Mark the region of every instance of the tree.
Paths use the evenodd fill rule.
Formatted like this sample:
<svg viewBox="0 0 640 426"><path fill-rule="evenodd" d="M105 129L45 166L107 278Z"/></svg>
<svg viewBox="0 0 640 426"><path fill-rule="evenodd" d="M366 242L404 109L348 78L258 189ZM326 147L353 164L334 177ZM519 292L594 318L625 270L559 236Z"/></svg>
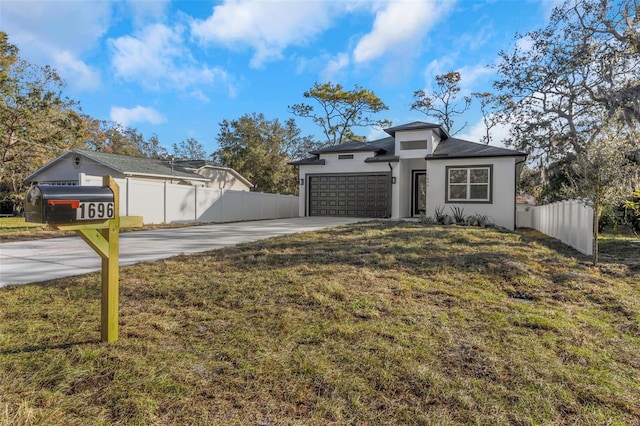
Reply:
<svg viewBox="0 0 640 426"><path fill-rule="evenodd" d="M3 206L15 213L20 212L25 190L23 179L38 168L70 148L83 146L83 123L77 102L62 96L61 92L65 85L54 69L48 66L40 67L31 64L19 58L19 48L9 43L7 33L0 32L0 188Z"/></svg>
<svg viewBox="0 0 640 426"><path fill-rule="evenodd" d="M573 39L578 40L577 46L583 54L594 60L595 73L590 76L598 81L595 87L585 80L583 86L593 100L606 107L609 116L616 115L628 123L640 122L640 80L638 80L638 60L640 53L640 13L638 0L623 0L619 1L601 0L581 0L567 3L557 11L557 20L568 20L567 31Z"/></svg>
<svg viewBox="0 0 640 426"><path fill-rule="evenodd" d="M200 160L205 159L207 155L203 146L195 138L189 138L177 144L175 142L173 145L173 150L172 154L175 159L180 160Z"/></svg>
<svg viewBox="0 0 640 426"><path fill-rule="evenodd" d="M312 99L319 103L322 111L317 114L312 105L301 103L289 106L289 111L296 116L307 118L311 118L314 123L321 127L326 139L326 144L331 146L340 144L349 140L365 140L365 137L357 135L354 131L355 127L388 126L392 123L387 120L374 120L371 115L389 109L374 92L357 85L350 91L344 90L343 86L339 84L334 85L330 82L322 84L316 82L310 90L304 92L303 96L308 99Z"/></svg>
<svg viewBox="0 0 640 426"><path fill-rule="evenodd" d="M483 123L485 127L485 134L481 140L487 145L492 141L491 130L494 127L498 124L498 120L492 108L495 104L495 97L491 93L487 92L476 92L471 95L480 101L480 107L483 119Z"/></svg>
<svg viewBox="0 0 640 426"><path fill-rule="evenodd" d="M587 200L591 204L594 213L593 226L593 264L597 266L599 259L599 249L598 244L599 222L604 207L615 207L624 202L633 189L628 185L630 177L637 171L637 165L629 161L625 152L626 142L630 136L625 134L626 130L619 124L606 127L606 131L601 133L598 138L590 142L592 145L587 147L577 156L574 165L573 181L568 190L570 195Z"/></svg>
<svg viewBox="0 0 640 426"><path fill-rule="evenodd" d="M257 191L276 193L291 194L295 193L297 185L297 174L294 168L287 163L295 159L303 146L307 146L310 142L310 137L301 137L301 132L292 118L282 124L277 120L267 120L263 114L254 113L250 115L246 114L235 120L223 120L220 124L220 130L216 138L220 148L213 153L213 159L223 165L234 169L251 181Z"/></svg>
<svg viewBox="0 0 640 426"><path fill-rule="evenodd" d="M436 76L436 83L437 87L428 93L421 89L414 92L414 101L411 106L411 110L417 110L423 112L426 116L435 118L444 127L446 131L452 135L456 134L466 127L466 122L460 127L454 130L454 117L462 114L468 110L472 101L469 96L462 96L462 103L456 102L461 90L460 86L461 76L459 72L450 71L445 74Z"/></svg>
<svg viewBox="0 0 640 426"><path fill-rule="evenodd" d="M511 52L501 52L497 69L499 77L494 83L503 121L512 127L511 137L508 143L530 153L530 160L540 159L544 166L561 158L568 152L580 153L595 140L602 129L602 117L607 116L625 120L628 124L640 111L637 106L639 90L634 97L629 95L636 90L640 80L640 55L631 42L619 40L608 31L613 22L627 22L615 17L630 15L634 0L611 5L605 0L579 0L569 2L554 10L549 25L545 28L527 33L523 38L528 40L530 47L517 47ZM597 25L597 29L591 28L590 24ZM637 22L629 27L638 27Z"/></svg>
<svg viewBox="0 0 640 426"><path fill-rule="evenodd" d="M627 155L638 148L638 98L636 92L640 78L640 53L635 42L638 31L639 18L636 12L636 2L632 0L611 4L606 0L578 0L568 2L554 10L548 27L526 34L530 47L516 47L512 53L500 52L501 60L497 67L500 78L493 84L497 90L502 119L512 127L509 143L531 154L529 159L539 163L543 178L542 185L546 184L544 171L563 160L572 167L563 177L574 181L566 187L573 196L591 201L594 209L594 264L598 261L597 224L603 208L618 203L623 191L631 191L627 184L636 172ZM567 161L574 155L575 161Z"/></svg>
<svg viewBox="0 0 640 426"><path fill-rule="evenodd" d="M158 138L155 134L146 139L137 129L133 128L125 127L117 123L109 121L102 121L86 116L84 118L84 137L87 148L94 151L138 157L145 157L157 159L164 159L168 157L167 151L160 143Z"/></svg>

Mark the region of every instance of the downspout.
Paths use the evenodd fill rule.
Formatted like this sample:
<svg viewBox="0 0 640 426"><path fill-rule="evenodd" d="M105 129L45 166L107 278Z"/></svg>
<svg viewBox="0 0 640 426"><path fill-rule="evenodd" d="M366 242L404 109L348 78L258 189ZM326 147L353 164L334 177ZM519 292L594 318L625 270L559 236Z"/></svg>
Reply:
<svg viewBox="0 0 640 426"><path fill-rule="evenodd" d="M513 208L514 208L513 212L514 218L514 232L517 228L517 201L516 203L517 195L517 166L522 163L526 162L526 155L523 160L515 163L514 172L514 203Z"/></svg>
<svg viewBox="0 0 640 426"><path fill-rule="evenodd" d="M294 169L298 172L297 182L298 194L299 200L302 195L304 190L303 213L303 217L307 217L307 205L309 201L308 199L306 187L308 186L308 181L304 184L302 189L300 184L302 181L300 174L300 167L297 165L293 165ZM298 217L300 213L299 203L298 204ZM304 180L306 181L306 175Z"/></svg>
<svg viewBox="0 0 640 426"><path fill-rule="evenodd" d="M387 212L387 217L391 217L392 215L391 208L392 210L393 192L393 168L390 161L389 163L388 161L388 166L390 170L390 186L391 190L390 197L391 199L389 203L389 208Z"/></svg>

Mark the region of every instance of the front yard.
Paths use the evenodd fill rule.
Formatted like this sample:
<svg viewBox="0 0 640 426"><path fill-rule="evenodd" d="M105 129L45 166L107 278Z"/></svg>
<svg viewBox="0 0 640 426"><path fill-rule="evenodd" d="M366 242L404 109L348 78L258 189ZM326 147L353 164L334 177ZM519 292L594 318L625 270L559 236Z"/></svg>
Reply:
<svg viewBox="0 0 640 426"><path fill-rule="evenodd" d="M588 258L568 256L563 247L522 234L467 227L425 227L415 223L372 222L325 231L282 237L229 249L121 268L120 340L112 345L99 343L99 273L0 290L0 424L430 424L640 424L640 262L618 262L611 259L600 269L590 267Z"/></svg>

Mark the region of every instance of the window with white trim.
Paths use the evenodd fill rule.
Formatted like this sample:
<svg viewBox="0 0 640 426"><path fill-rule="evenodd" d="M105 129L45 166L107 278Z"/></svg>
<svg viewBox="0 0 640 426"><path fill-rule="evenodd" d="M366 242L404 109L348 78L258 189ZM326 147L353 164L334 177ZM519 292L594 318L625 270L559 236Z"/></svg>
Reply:
<svg viewBox="0 0 640 426"><path fill-rule="evenodd" d="M486 166L465 166L461 167L455 166L446 166L446 202L454 203L455 202L467 202L492 203L492 165Z"/></svg>

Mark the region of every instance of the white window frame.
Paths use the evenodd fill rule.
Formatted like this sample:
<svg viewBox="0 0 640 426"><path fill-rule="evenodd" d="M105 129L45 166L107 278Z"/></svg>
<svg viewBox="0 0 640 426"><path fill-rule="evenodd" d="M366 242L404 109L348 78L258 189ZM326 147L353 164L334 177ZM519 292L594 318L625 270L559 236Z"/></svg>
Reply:
<svg viewBox="0 0 640 426"><path fill-rule="evenodd" d="M493 178L493 165L473 165L471 166L446 166L445 193L446 194L445 201L447 203L477 203L492 204L492 192L493 186L492 182ZM471 170L487 170L488 174L488 182L471 182ZM471 198L471 188L474 186L487 186L487 198ZM465 185L466 198L451 198L451 189L452 185L461 186ZM450 183L451 175L453 171L458 171L462 170L466 171L466 182L456 183Z"/></svg>

